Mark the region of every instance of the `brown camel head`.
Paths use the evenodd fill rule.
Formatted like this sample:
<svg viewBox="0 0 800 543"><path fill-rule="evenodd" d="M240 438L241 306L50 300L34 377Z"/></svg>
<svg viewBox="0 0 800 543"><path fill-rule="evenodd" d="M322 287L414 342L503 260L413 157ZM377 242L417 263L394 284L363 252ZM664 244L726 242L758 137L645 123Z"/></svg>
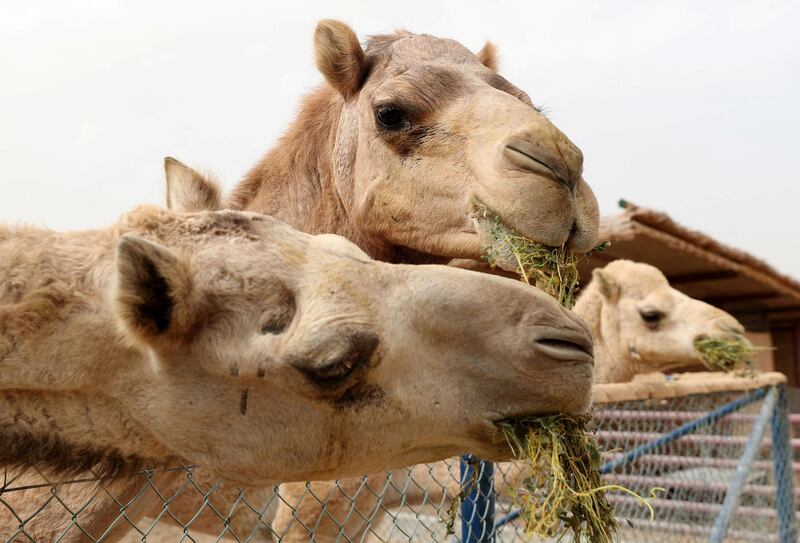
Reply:
<svg viewBox="0 0 800 543"><path fill-rule="evenodd" d="M595 340L596 360L596 382L616 382L629 381L635 374L672 370L701 365L703 361L694 346L694 340L703 338L742 339L744 327L731 315L702 301L694 299L671 287L663 273L653 266L624 260L615 260L603 268L594 270L593 279L580 296L574 310L589 323Z"/></svg>
<svg viewBox="0 0 800 543"><path fill-rule="evenodd" d="M475 55L456 41L402 31L368 39L364 50L350 27L338 21L324 20L318 24L314 38L317 65L329 85L305 101L300 117L282 141L233 192L230 206L272 214L303 230L336 232L352 239L376 258L414 262L431 262L454 258L478 259L482 254L479 209L486 209L521 234L549 246L566 245L581 252L595 245L599 213L594 195L582 177L583 159L581 151L536 108L527 94L496 73L495 49L490 43ZM293 175L303 179L303 190L275 184L292 184ZM323 192L332 200L321 207L315 203ZM319 220L334 207L337 219Z"/></svg>

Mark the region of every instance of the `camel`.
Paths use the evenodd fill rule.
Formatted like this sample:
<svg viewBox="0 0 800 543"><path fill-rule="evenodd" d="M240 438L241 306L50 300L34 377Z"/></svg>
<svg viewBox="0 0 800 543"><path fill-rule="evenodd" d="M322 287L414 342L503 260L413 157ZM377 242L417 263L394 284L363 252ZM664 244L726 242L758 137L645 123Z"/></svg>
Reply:
<svg viewBox="0 0 800 543"><path fill-rule="evenodd" d="M497 73L497 49L489 42L475 55L455 41L403 31L371 37L363 50L354 31L342 22L327 20L319 22L314 37L315 61L326 83L303 100L298 116L281 139L223 200L217 187L203 183L176 161L166 167L175 178L168 203L187 210L207 208L210 201L220 208L257 211L277 217L300 230L311 233L335 233L350 239L374 259L415 264L451 262L455 259L479 260L484 252L490 220L496 217L528 238L552 246L564 246L583 252L595 246L599 217L597 202L583 176L583 153L534 106L529 96ZM184 507L178 502L172 510L183 509L185 519L197 512L197 500ZM215 478L200 471L196 478L208 484ZM176 179L182 176L197 181L188 188ZM239 492L229 488L227 497L234 500ZM220 519L211 516L214 526L220 526Z"/></svg>
<svg viewBox="0 0 800 543"><path fill-rule="evenodd" d="M510 456L496 422L511 416L558 411L580 413L589 406L592 375L591 339L585 323L544 294L509 280L441 266L392 265L374 261L353 244L338 236L302 234L276 219L251 212L217 211L181 213L143 205L103 230L63 233L28 227L0 227L0 442L0 463L7 473L35 468L53 479L94 476L102 485L81 486L74 503L86 501L85 515L56 521L56 502L22 526L4 510L0 538L51 541L67 531L66 542L97 538L116 522L120 530L146 513L156 496L145 468L160 469L176 465L203 465L232 484L265 487L279 481L332 478L439 459L468 450L497 460ZM14 511L32 512L53 497L46 488L2 494ZM131 506L124 509L104 492ZM150 495L144 498L141 487L146 481Z"/></svg>
<svg viewBox="0 0 800 543"><path fill-rule="evenodd" d="M637 375L655 372L663 372L702 366L702 358L694 346L694 340L708 337L748 341L744 337L745 328L730 314L707 303L694 299L671 287L663 272L652 266L625 260L615 260L605 266L594 270L592 280L578 298L574 309L591 327L595 348L595 383L629 382Z"/></svg>

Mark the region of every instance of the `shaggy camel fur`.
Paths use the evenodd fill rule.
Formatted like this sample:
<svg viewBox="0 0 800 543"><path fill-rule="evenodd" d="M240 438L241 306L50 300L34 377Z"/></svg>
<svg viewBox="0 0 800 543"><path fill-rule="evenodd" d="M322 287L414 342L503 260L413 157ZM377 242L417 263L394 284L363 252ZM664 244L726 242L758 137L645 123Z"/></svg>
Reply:
<svg viewBox="0 0 800 543"><path fill-rule="evenodd" d="M144 479L141 468L161 468L181 462L206 466L224 479L240 485L267 486L277 481L329 478L441 458L466 450L497 459L509 456L495 421L510 416L554 411L581 412L588 407L592 374L591 338L584 323L543 294L508 280L440 266L396 266L372 261L353 244L337 236L302 234L273 218L247 212L223 211L185 214L141 206L106 230L62 234L37 228L0 228L0 442L0 465L12 470L35 467L51 477L96 475L124 500L133 499ZM69 542L84 539L80 529L99 537L120 510L95 484L93 491L81 486L82 498L92 502L76 528L67 514L55 522L57 504L22 527L35 540L51 540L70 529ZM51 499L47 488L2 495L15 511L36 509L32 497ZM4 513L0 538L15 538L20 522ZM125 513L132 520L146 513L149 498L134 503Z"/></svg>

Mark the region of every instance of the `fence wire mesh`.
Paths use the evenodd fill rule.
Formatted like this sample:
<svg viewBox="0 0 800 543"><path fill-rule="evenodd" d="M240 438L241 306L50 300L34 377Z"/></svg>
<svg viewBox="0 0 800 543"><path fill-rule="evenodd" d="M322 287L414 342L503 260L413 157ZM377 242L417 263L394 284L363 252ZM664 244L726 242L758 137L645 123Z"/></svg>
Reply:
<svg viewBox="0 0 800 543"><path fill-rule="evenodd" d="M0 541L113 541L131 542L291 541L452 541L447 524L451 503L462 487L458 458L340 481L284 484L262 489L238 489L217 480L204 470L188 466L142 472L134 478L102 484L88 476L69 481L51 481L41 472L5 473L0 490ZM622 525L620 541L643 542L708 541L764 400L759 400L671 441L662 438L718 407L742 397L742 393L721 392L661 400L638 400L598 406L595 413L597 437L606 451L606 461L613 461L649 442L651 448L636 458L609 469L603 479L646 495L653 486L665 489L653 502L655 519L632 497L619 493L607 494ZM782 475L797 477L799 464L784 463L782 468L792 473L776 473L770 431L756 446L756 455L745 478L738 509L732 519L724 541L778 541L780 516L795 518L795 511L782 511L775 488ZM495 500L490 511L474 510L469 514L500 519L515 511L512 494L521 470L515 462L494 465ZM494 536L498 542L535 541L524 533L522 520L515 520L498 527ZM455 539L461 539L461 521L454 522ZM492 523L477 523L488 533Z"/></svg>

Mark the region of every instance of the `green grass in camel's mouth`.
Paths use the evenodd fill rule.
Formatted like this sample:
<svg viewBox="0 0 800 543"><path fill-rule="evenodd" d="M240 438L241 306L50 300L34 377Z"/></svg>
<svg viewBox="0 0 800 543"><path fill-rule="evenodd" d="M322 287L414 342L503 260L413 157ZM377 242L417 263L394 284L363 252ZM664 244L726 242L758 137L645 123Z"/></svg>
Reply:
<svg viewBox="0 0 800 543"><path fill-rule="evenodd" d="M746 372L751 373L755 371L753 365L753 355L758 352L769 350L768 348L754 346L744 339L699 338L694 341L694 346L701 356L703 363L709 370L731 372L737 369L742 369Z"/></svg>
<svg viewBox="0 0 800 543"><path fill-rule="evenodd" d="M569 251L564 247L550 247L526 238L504 224L498 215L489 210L483 203L477 203L476 208L477 219L488 224L488 243L484 249L484 257L491 267L499 267L508 271L515 271L524 282L542 290L552 296L563 306L571 309L574 305L579 286L579 278L578 265L582 258L586 258L596 252L602 252L609 244L603 243L585 255L580 255Z"/></svg>
<svg viewBox="0 0 800 543"><path fill-rule="evenodd" d="M509 421L500 424L515 457L522 460L524 468L517 487L511 496L516 506L520 508L526 532L547 538L563 537L571 532L574 541L580 541L582 537L592 542L611 542L620 527L606 498L605 491L611 488L602 484L599 468L603 460L597 443L589 429L590 415L576 416L557 414Z"/></svg>

